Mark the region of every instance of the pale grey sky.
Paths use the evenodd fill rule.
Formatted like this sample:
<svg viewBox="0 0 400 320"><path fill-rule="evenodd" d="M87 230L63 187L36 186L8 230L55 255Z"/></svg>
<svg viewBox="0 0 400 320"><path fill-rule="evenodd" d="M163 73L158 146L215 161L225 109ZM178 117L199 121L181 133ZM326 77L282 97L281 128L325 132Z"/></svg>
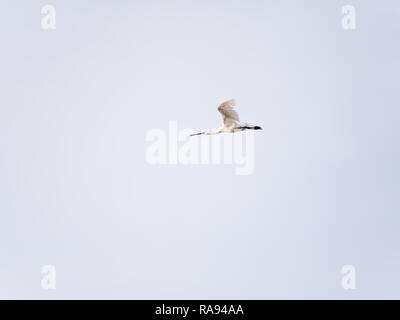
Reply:
<svg viewBox="0 0 400 320"><path fill-rule="evenodd" d="M236 0L65 1L9 0L0 3L1 66L0 88L0 298L142 298L227 298L253 299L286 298L400 298L399 137L400 5L398 1ZM236 98L240 117L263 127L256 135L254 175L236 176L231 166L151 166L145 160L146 134L150 128L167 128L169 120L177 120L181 128L217 127L221 122L215 108L221 101ZM53 4L57 11L57 29L52 31L41 30L41 6ZM341 289L341 267L346 264L355 265L357 274L357 290ZM41 289L41 267L50 264L57 268L57 290ZM341 28L341 7L347 4L356 6L357 24L355 31Z"/></svg>

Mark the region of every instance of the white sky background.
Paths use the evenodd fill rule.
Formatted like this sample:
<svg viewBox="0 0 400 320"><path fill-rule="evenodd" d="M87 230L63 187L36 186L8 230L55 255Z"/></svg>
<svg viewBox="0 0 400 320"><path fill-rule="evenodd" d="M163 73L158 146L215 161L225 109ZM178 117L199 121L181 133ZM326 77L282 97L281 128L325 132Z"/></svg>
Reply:
<svg viewBox="0 0 400 320"><path fill-rule="evenodd" d="M399 137L400 5L398 1L215 1L36 1L2 1L0 5L0 178L0 298L237 298L248 299L289 298L400 298ZM180 128L211 128L220 126L220 117L216 110L218 103L231 98L237 99L240 119L263 126L264 130L256 132L256 161L254 175L238 177L230 165L152 166L145 162L146 134L150 128L167 128L169 120L178 120ZM41 29L41 6L52 3L57 9L57 30L48 32ZM351 3L357 10L357 28L353 32L341 28L341 7ZM41 266L53 264L57 271L57 290L41 289ZM341 289L341 266L353 264L357 271L357 290Z"/></svg>

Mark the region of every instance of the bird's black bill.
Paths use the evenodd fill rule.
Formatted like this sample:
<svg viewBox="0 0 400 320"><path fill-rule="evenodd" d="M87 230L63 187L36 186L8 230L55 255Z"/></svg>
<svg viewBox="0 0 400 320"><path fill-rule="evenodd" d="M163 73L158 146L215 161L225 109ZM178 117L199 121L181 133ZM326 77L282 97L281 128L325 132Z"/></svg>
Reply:
<svg viewBox="0 0 400 320"><path fill-rule="evenodd" d="M236 127L236 129L237 129L241 130L239 129L245 130L243 129L258 130L262 130L262 127L258 126L239 126L241 127Z"/></svg>
<svg viewBox="0 0 400 320"><path fill-rule="evenodd" d="M204 133L202 132L200 133L191 134L190 136L202 135Z"/></svg>

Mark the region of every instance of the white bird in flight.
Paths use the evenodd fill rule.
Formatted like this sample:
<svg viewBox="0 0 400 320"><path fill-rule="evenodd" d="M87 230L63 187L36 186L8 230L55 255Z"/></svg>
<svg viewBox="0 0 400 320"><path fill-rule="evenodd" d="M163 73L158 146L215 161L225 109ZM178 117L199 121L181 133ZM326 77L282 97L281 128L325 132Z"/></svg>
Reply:
<svg viewBox="0 0 400 320"><path fill-rule="evenodd" d="M222 133L232 133L249 129L255 130L259 130L263 129L259 126L255 126L245 123L240 122L238 114L234 108L236 104L235 100L231 99L220 104L217 109L221 113L223 120L223 125L218 129L211 130L193 134L190 135L192 136L205 134L203 135L210 135Z"/></svg>

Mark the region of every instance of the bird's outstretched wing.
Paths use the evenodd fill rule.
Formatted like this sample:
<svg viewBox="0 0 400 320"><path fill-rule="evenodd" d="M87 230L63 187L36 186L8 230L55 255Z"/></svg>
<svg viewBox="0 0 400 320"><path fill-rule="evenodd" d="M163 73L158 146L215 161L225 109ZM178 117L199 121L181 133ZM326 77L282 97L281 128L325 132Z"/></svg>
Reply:
<svg viewBox="0 0 400 320"><path fill-rule="evenodd" d="M221 114L223 119L224 125L224 126L229 127L233 125L235 125L240 122L238 114L234 108L236 104L235 100L231 99L222 103L218 106L218 110Z"/></svg>

